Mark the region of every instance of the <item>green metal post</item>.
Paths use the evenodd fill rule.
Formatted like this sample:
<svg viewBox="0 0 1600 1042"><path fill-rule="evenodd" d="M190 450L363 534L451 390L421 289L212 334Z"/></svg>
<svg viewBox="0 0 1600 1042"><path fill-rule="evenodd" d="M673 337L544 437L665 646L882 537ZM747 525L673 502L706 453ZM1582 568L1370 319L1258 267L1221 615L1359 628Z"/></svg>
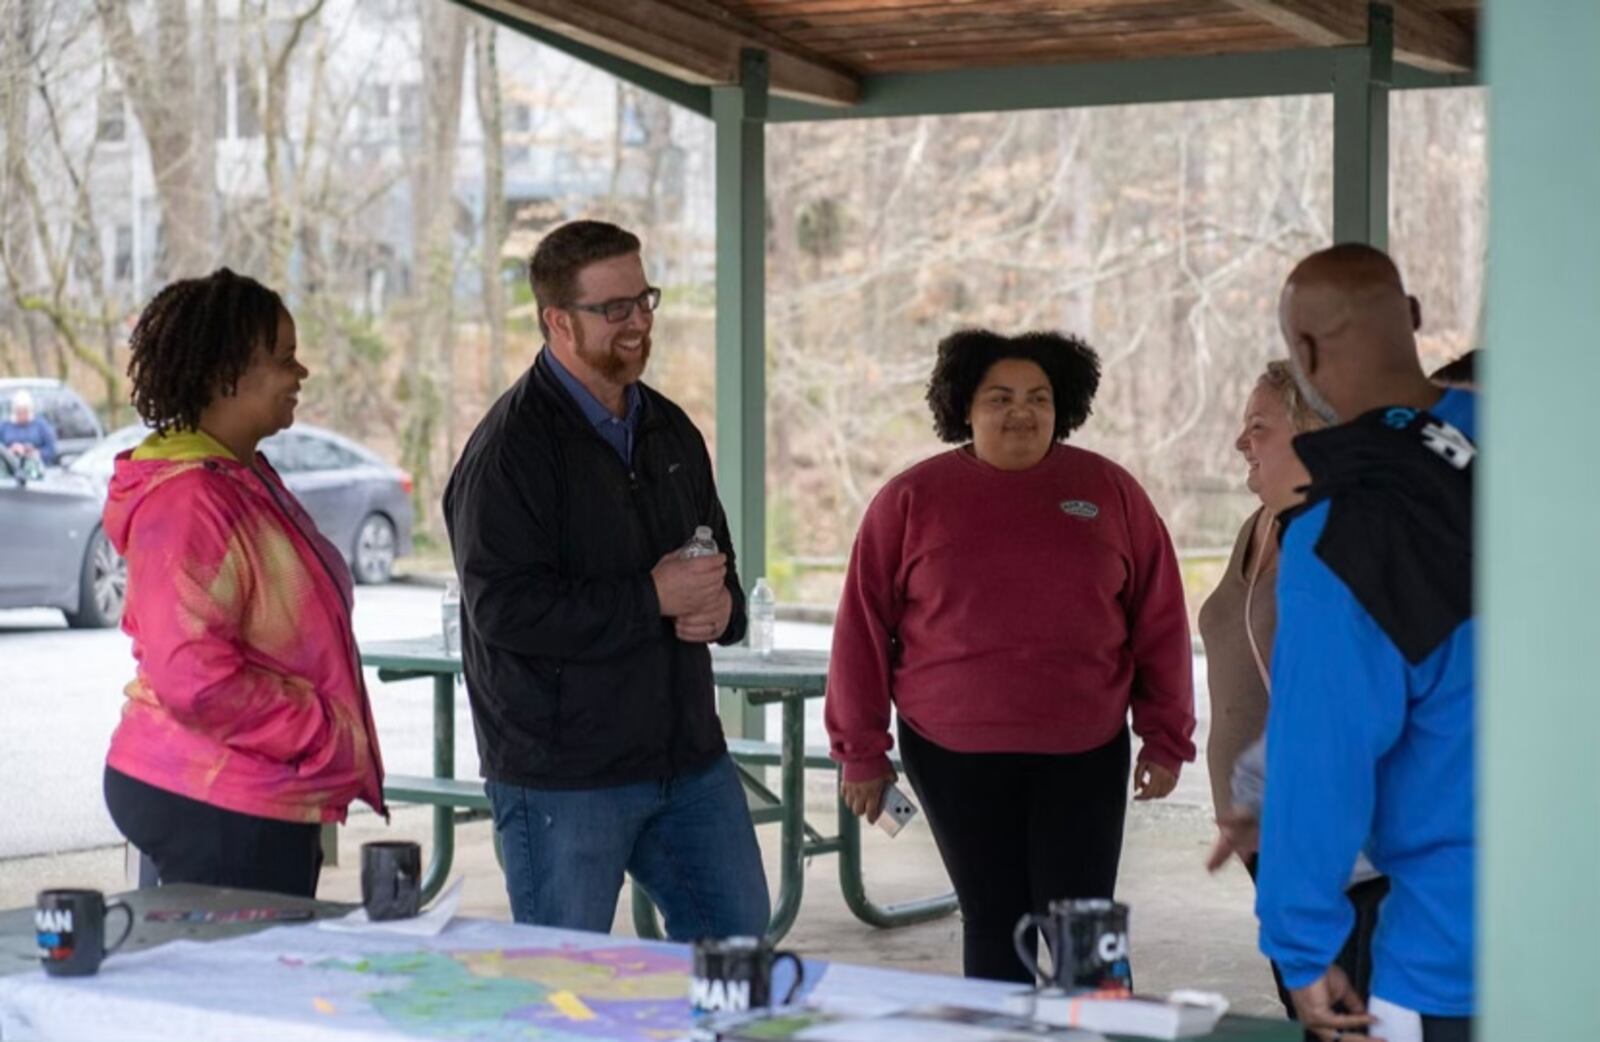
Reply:
<svg viewBox="0 0 1600 1042"><path fill-rule="evenodd" d="M747 49L742 55L742 80L736 87L712 87L712 112L715 125L717 275L716 280L716 450L719 491L729 516L740 577L747 589L765 572L765 227L766 223L764 125L767 113L768 66L765 52ZM727 733L748 738L764 738L764 708L748 706L736 693L725 693L720 702Z"/></svg>
<svg viewBox="0 0 1600 1042"><path fill-rule="evenodd" d="M433 762L435 777L453 779L455 775L455 760L454 707L456 674L438 674L433 677L434 697L434 739ZM431 901L447 882L453 860L454 844L454 808L449 806L434 806L434 846L422 885L422 901Z"/></svg>
<svg viewBox="0 0 1600 1042"><path fill-rule="evenodd" d="M1600 248L1600 214L1594 205L1600 174L1600 5L1590 0L1492 0L1486 13L1491 177L1483 479L1479 488L1481 668L1478 759L1480 804L1478 963L1482 1040L1493 1042L1600 1039L1600 1005L1594 998L1595 939L1600 935L1600 767L1593 740L1600 727L1595 649L1600 647L1600 548L1594 519L1600 512L1600 471L1595 462L1594 396L1600 385Z"/></svg>
<svg viewBox="0 0 1600 1042"><path fill-rule="evenodd" d="M793 925L800 909L804 883L803 847L805 839L804 825L805 793L804 702L797 697L783 700L781 708L784 751L780 788L786 817L780 836L780 887L767 932L768 939L775 943L781 940Z"/></svg>
<svg viewBox="0 0 1600 1042"><path fill-rule="evenodd" d="M1334 241L1339 242L1366 242L1383 249L1387 247L1389 154L1388 127L1389 90L1393 74L1393 25L1391 8L1374 3L1369 6L1369 45L1340 49L1335 58L1333 163L1334 167Z"/></svg>

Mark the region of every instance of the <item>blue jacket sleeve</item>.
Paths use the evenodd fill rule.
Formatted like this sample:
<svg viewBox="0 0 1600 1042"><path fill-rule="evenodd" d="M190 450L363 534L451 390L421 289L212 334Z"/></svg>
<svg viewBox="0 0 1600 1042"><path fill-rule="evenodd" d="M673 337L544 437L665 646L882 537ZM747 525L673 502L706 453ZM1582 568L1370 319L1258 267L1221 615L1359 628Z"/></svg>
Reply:
<svg viewBox="0 0 1600 1042"><path fill-rule="evenodd" d="M1286 535L1281 558L1278 597L1279 622L1273 655L1272 694L1266 737L1267 771L1257 902L1262 952L1278 963L1287 986L1295 989L1312 983L1333 964L1352 926L1354 917L1344 892L1351 870L1371 831L1376 797L1375 782L1378 761L1400 739L1408 693L1408 671L1402 656L1350 592L1313 552L1328 511L1325 503L1297 520Z"/></svg>

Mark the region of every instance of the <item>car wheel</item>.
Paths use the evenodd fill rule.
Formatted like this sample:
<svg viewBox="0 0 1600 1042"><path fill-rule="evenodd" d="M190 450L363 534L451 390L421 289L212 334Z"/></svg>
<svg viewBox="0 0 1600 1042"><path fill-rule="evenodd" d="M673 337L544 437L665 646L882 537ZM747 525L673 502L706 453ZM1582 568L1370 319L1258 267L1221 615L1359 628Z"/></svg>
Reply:
<svg viewBox="0 0 1600 1042"><path fill-rule="evenodd" d="M117 553L102 530L97 529L90 539L80 571L79 611L65 613L69 628L106 628L116 626L122 618L126 596L127 578L126 562Z"/></svg>
<svg viewBox="0 0 1600 1042"><path fill-rule="evenodd" d="M387 582L391 578L396 557L396 533L393 523L385 516L375 513L369 515L362 521L356 537L353 570L356 581L363 584L379 584Z"/></svg>

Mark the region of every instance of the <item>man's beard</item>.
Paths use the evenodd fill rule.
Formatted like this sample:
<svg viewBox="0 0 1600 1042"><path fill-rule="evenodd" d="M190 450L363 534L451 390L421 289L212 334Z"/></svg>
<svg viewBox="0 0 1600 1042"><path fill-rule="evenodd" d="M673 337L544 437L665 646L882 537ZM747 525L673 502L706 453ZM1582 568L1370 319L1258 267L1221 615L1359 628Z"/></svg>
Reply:
<svg viewBox="0 0 1600 1042"><path fill-rule="evenodd" d="M612 383L621 384L633 383L641 377L650 355L652 344L649 333L643 336L637 358L625 357L614 349L591 349L581 323L575 327L575 346L577 355L597 373Z"/></svg>
<svg viewBox="0 0 1600 1042"><path fill-rule="evenodd" d="M1288 368L1304 402L1327 426L1335 426L1343 421L1327 399L1312 383L1294 352L1290 350L1288 360Z"/></svg>

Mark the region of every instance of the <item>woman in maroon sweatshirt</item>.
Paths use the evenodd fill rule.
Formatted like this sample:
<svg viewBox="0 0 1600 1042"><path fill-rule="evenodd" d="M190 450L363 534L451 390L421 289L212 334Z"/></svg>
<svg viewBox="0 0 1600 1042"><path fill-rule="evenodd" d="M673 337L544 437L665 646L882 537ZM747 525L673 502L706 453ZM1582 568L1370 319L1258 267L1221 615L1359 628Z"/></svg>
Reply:
<svg viewBox="0 0 1600 1042"><path fill-rule="evenodd" d="M1099 379L1098 356L1077 339L1041 332L1011 338L967 330L942 341L927 395L939 437L957 446L893 478L869 505L854 545L834 633L826 706L832 756L843 765L842 797L854 812L876 821L886 785L896 777L889 760L891 704L896 711L902 759L955 887L964 919L964 965L967 976L1028 981L1010 938L1018 919L1057 898L1113 896L1120 853L1129 773L1128 713L1142 742L1135 777L1136 799L1161 798L1172 791L1182 762L1194 760L1191 649L1179 571L1168 534L1144 491L1126 471L1099 455L1060 443L1086 420Z"/></svg>

